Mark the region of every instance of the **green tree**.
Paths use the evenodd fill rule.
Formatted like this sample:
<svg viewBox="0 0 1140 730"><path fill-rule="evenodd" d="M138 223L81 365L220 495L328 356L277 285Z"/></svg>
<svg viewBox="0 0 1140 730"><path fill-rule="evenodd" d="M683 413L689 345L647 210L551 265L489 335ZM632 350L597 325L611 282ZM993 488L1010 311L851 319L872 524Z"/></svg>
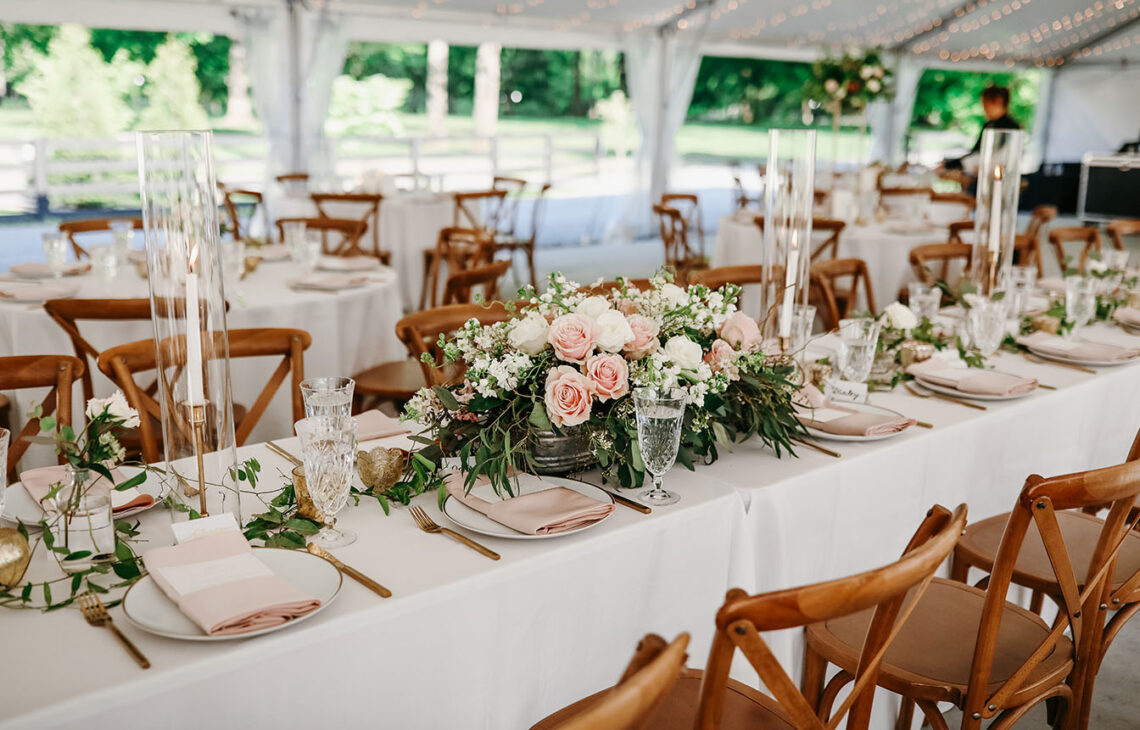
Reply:
<svg viewBox="0 0 1140 730"><path fill-rule="evenodd" d="M411 81L411 86L400 110L411 113L423 113L426 108L427 50L426 44L398 44L367 42L351 42L348 47L343 73L359 81L378 74L391 79L401 79Z"/></svg>
<svg viewBox="0 0 1140 730"><path fill-rule="evenodd" d="M229 94L228 77L230 66L230 49L233 41L228 36L206 33L179 35L187 42L196 62L195 74L200 88L199 102L209 115L216 117L225 116Z"/></svg>
<svg viewBox="0 0 1140 730"><path fill-rule="evenodd" d="M8 23L0 23L0 76L5 81L3 91L4 95L13 95L15 88L33 69L37 58L47 53L49 44L58 29L54 26L45 26Z"/></svg>
<svg viewBox="0 0 1140 730"><path fill-rule="evenodd" d="M689 120L728 121L771 127L802 126L802 89L812 73L810 64L762 59L705 56L702 60L687 117Z"/></svg>
<svg viewBox="0 0 1140 730"><path fill-rule="evenodd" d="M169 38L156 49L153 59L146 67L146 83L144 91L148 103L140 115L136 127L142 129L199 129L207 126L205 113L198 102L201 91L195 74L196 62L188 46L178 38Z"/></svg>
<svg viewBox="0 0 1140 730"><path fill-rule="evenodd" d="M970 139L976 138L984 122L980 98L982 90L991 85L1005 86L1011 89L1011 115L1027 129L1032 127L1037 99L1037 72L997 73L962 72L928 68L921 77L917 89L911 125L915 128L933 130L957 130Z"/></svg>

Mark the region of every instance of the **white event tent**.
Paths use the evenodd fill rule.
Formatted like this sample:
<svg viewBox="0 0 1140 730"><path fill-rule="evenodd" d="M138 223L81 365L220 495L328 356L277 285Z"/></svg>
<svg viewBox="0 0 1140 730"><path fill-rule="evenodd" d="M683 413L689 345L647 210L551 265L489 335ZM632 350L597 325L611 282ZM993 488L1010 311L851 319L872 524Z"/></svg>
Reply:
<svg viewBox="0 0 1140 730"><path fill-rule="evenodd" d="M208 31L241 38L247 45L254 97L277 164L297 169L320 167L324 120L333 79L341 70L347 41L485 43L542 48L618 48L626 53L630 94L642 133L641 159L650 171L650 192L656 195L667 183L674 136L684 119L703 54L813 61L826 47L883 47L896 67L896 99L870 111L874 158L898 162L921 71L932 66L963 70L1043 69L1033 148L1035 162L1075 162L1086 152L1111 152L1140 132L1140 0L99 0L0 0L0 20L49 25L70 22L98 27Z"/></svg>

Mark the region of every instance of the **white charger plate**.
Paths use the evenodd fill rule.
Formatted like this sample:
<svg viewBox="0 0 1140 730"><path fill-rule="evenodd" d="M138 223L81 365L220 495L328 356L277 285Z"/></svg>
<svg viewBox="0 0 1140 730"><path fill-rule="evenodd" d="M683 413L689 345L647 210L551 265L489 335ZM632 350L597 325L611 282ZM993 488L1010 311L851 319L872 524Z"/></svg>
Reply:
<svg viewBox="0 0 1140 730"><path fill-rule="evenodd" d="M1058 362L1088 366L1116 366L1136 362L1135 358L1127 360L1095 360L1069 357L1043 351L1039 348L1028 344L1027 348L1030 352L1042 358Z"/></svg>
<svg viewBox="0 0 1140 730"><path fill-rule="evenodd" d="M934 392L968 400L995 401L1015 400L1032 394L1037 391L1037 386L1032 390L1023 393L1004 395L993 395L969 393L935 383L916 375L914 380L924 388ZM984 372L1000 373L1016 377L1024 377L1010 373L994 370Z"/></svg>
<svg viewBox="0 0 1140 730"><path fill-rule="evenodd" d="M0 517L12 523L21 522L31 529L38 529L38 525L44 513L41 507L31 497L18 481L6 487L3 511ZM114 520L121 520L144 512L159 504L162 488L157 477L151 477L137 487L140 492L155 497L155 502L149 506L137 507L113 514ZM127 479L138 473L138 469L119 467Z"/></svg>
<svg viewBox="0 0 1140 730"><path fill-rule="evenodd" d="M808 433L816 439L823 440L858 442L872 442L891 438L905 433L909 429L888 433L869 436L841 435L828 433L804 424ZM872 413L907 418L902 414L891 409L866 403L843 402L834 405L864 413Z"/></svg>
<svg viewBox="0 0 1140 730"><path fill-rule="evenodd" d="M20 278L37 280L54 278L54 274L46 264L34 262L30 263L16 264L10 267L10 272ZM91 269L91 265L86 262L73 261L68 263L63 272L63 276L76 276L87 273Z"/></svg>
<svg viewBox="0 0 1140 730"><path fill-rule="evenodd" d="M329 562L306 552L277 548L253 548L253 554L275 573L320 601L320 606L310 613L277 626L235 635L217 636L207 635L178 609L176 605L163 593L150 575L145 576L129 588L122 601L124 613L130 622L146 632L169 638L192 641L223 641L249 638L292 627L310 618L326 608L338 595L342 586L343 578L339 570Z"/></svg>
<svg viewBox="0 0 1140 730"><path fill-rule="evenodd" d="M534 535L522 533L492 520L481 513L468 507L449 495L443 504L443 513L456 525L480 534L498 538L525 540L550 539L572 535L597 526L610 517L613 513L595 522L575 529L553 534ZM519 474L521 492L526 493L554 487L564 487L601 502L614 504L612 496L604 489L578 480L554 476L539 476ZM482 484L474 487L471 493L490 502L501 501L490 484Z"/></svg>

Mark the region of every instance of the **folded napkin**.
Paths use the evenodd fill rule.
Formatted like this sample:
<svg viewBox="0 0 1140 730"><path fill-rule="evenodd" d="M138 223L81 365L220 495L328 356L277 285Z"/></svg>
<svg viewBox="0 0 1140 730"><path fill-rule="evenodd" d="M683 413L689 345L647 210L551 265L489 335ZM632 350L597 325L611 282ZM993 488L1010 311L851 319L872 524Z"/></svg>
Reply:
<svg viewBox="0 0 1140 730"><path fill-rule="evenodd" d="M609 515L614 509L614 504L601 502L564 487L554 487L495 502L490 502L472 494L465 493L463 475L454 470L444 479L449 494L461 503L503 525L524 534L540 535L555 534L574 530L599 521ZM489 483L488 478L480 476L476 482L476 486Z"/></svg>
<svg viewBox="0 0 1140 730"><path fill-rule="evenodd" d="M1038 279L1037 288L1046 292L1056 292L1063 293L1066 289L1064 278L1052 277Z"/></svg>
<svg viewBox="0 0 1140 730"><path fill-rule="evenodd" d="M324 256L319 259L317 268L326 271L346 272L369 271L377 269L381 266L379 259L368 256L349 256L345 257L335 256Z"/></svg>
<svg viewBox="0 0 1140 730"><path fill-rule="evenodd" d="M54 485L60 483L66 483L68 478L65 466L55 465L21 472L20 477L22 485L32 500L39 504L45 499ZM90 488L92 494L109 491L113 513L120 513L138 508L148 508L156 502L153 496L140 492L135 486L121 491L115 491L112 484L108 484L102 476L92 472L95 479ZM111 474L116 485L126 479L117 469L112 469Z"/></svg>
<svg viewBox="0 0 1140 730"><path fill-rule="evenodd" d="M1128 307L1123 307L1116 309L1113 316L1116 321L1130 327L1140 327L1140 309Z"/></svg>
<svg viewBox="0 0 1140 730"><path fill-rule="evenodd" d="M274 627L307 614L320 607L320 601L304 592L286 579L276 574L255 556L242 533L229 531L203 536L175 546L156 548L143 554L144 565L164 594L191 620L209 635L223 636L240 634Z"/></svg>
<svg viewBox="0 0 1140 730"><path fill-rule="evenodd" d="M847 436L876 436L900 432L916 424L914 419L879 413L862 412L832 403L819 389L810 383L804 385L793 400L797 416L804 425L829 434Z"/></svg>
<svg viewBox="0 0 1140 730"><path fill-rule="evenodd" d="M10 271L19 276L31 278L45 278L53 276L51 268L47 263L34 262L28 263L17 264L10 267ZM76 275L85 273L90 270L91 266L90 262L71 262L65 268L64 273L67 275Z"/></svg>
<svg viewBox="0 0 1140 730"><path fill-rule="evenodd" d="M356 424L356 437L358 441L363 442L409 433L411 429L396 418L391 417L378 410L371 410L353 417Z"/></svg>
<svg viewBox="0 0 1140 730"><path fill-rule="evenodd" d="M79 284L74 282L60 282L55 284L0 284L0 299L22 302L42 302L50 299L72 297L79 291Z"/></svg>
<svg viewBox="0 0 1140 730"><path fill-rule="evenodd" d="M1041 352L1058 357L1094 361L1127 361L1140 357L1140 348L1128 348L1102 343L1066 339L1060 336L1038 331L1028 335L1019 337L1015 340L1023 346L1031 347Z"/></svg>
<svg viewBox="0 0 1140 730"><path fill-rule="evenodd" d="M943 387L955 389L966 394L1001 396L1009 396L1023 394L1035 390L1038 386L1038 380L1005 373L967 368L964 363L952 364L936 357L910 365L907 369L907 373L923 380Z"/></svg>
<svg viewBox="0 0 1140 730"><path fill-rule="evenodd" d="M294 289L325 291L334 291L351 288L358 287L364 284L368 281L367 277L357 275L341 274L311 274L290 283Z"/></svg>

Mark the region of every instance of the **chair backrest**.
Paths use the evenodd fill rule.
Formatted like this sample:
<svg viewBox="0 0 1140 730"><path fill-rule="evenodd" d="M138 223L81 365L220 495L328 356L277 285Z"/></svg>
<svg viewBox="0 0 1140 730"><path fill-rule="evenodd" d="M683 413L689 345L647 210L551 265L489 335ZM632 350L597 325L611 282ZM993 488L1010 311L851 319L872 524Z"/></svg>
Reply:
<svg viewBox="0 0 1140 730"><path fill-rule="evenodd" d="M504 189L491 189L480 191L453 193L453 199L455 205L453 223L454 227L464 227L493 233L498 230L503 207L508 191Z"/></svg>
<svg viewBox="0 0 1140 730"><path fill-rule="evenodd" d="M1124 236L1140 235L1140 219L1124 219L1111 222L1107 224L1106 231L1113 246L1117 250L1125 250Z"/></svg>
<svg viewBox="0 0 1140 730"><path fill-rule="evenodd" d="M110 218L90 219L78 221L67 221L59 224L59 231L66 236L73 249L76 258L84 258L89 256L88 252L76 241L76 235L82 236L83 234L110 231L112 223L119 221L130 221L134 230L142 230L143 222L141 218Z"/></svg>
<svg viewBox="0 0 1140 730"><path fill-rule="evenodd" d="M308 182L310 177L308 173L302 172L291 172L278 175L275 178L276 182L280 183L295 182Z"/></svg>
<svg viewBox="0 0 1140 730"><path fill-rule="evenodd" d="M697 245L696 252L702 255L704 251L704 235L701 209L698 195L690 193L666 193L661 196L660 205L673 208L680 212L686 223L686 233L695 233Z"/></svg>
<svg viewBox="0 0 1140 730"><path fill-rule="evenodd" d="M651 634L643 638L621 679L602 699L583 712L556 726L557 730L628 730L646 727L654 711L678 679L685 665L689 635L683 632L667 645L661 637Z"/></svg>
<svg viewBox="0 0 1140 730"><path fill-rule="evenodd" d="M861 282L868 309L873 316L877 311L874 299L873 287L867 265L861 258L847 258L817 262L811 266L811 281L822 303L821 315L824 321L824 327L828 330L838 327L839 321L855 311ZM851 276L850 292L844 297L840 297L837 281Z"/></svg>
<svg viewBox="0 0 1140 730"><path fill-rule="evenodd" d="M1063 272L1070 267L1066 265L1066 261L1071 261L1071 257L1066 254L1065 244L1074 242L1078 242L1083 244L1076 268L1084 272L1089 254L1093 251L1100 253L1102 249L1101 237L1098 229L1091 226L1069 226L1050 229L1048 239L1054 251L1058 265Z"/></svg>
<svg viewBox="0 0 1140 730"><path fill-rule="evenodd" d="M834 259L838 257L838 248L840 236L846 225L845 221L826 218L813 218L812 223L813 236L818 233L828 235L812 249L810 261L814 262L823 259Z"/></svg>
<svg viewBox="0 0 1140 730"><path fill-rule="evenodd" d="M312 193L311 197L320 217L334 219L352 219L350 212L358 213L360 221L364 223L364 232L372 231L372 255L379 258L382 251L379 238L379 217L383 195L376 193ZM330 213L330 207L336 214Z"/></svg>
<svg viewBox="0 0 1140 730"><path fill-rule="evenodd" d="M1046 478L1035 475L1028 477L1007 522L990 575L980 619L969 682L963 709L967 716L977 712L985 719L997 714L988 707L1004 708L1008 698L1022 690L1035 668L1055 651L1065 634L1070 633L1078 656L1087 656L1098 644L1106 610L1122 605L1113 599L1128 594L1135 600L1140 574L1134 575L1113 591L1116 558L1139 514L1131 515L1135 501L1140 492L1140 461L1130 461L1117 466ZM1014 567L1032 522L1036 527L1060 592L1057 615L1049 633L1020 667L994 689L991 677L997 641ZM1109 509L1080 585L1057 518L1057 512L1108 504Z"/></svg>
<svg viewBox="0 0 1140 730"><path fill-rule="evenodd" d="M263 196L259 191L229 188L218 182L219 190L223 197L223 204L235 239L243 240L249 236L248 226L243 226L241 212L238 207L249 207L249 214L244 218L247 222L252 220L262 208L263 202Z"/></svg>
<svg viewBox="0 0 1140 730"><path fill-rule="evenodd" d="M332 256L376 256L377 254L361 247L360 242L368 225L362 220L318 217L314 218L295 217L277 219L276 223L280 240L284 240L284 225L288 223L305 223L306 235L310 231L320 231L322 244L322 254Z"/></svg>
<svg viewBox="0 0 1140 730"><path fill-rule="evenodd" d="M966 243L962 237L962 233L967 232L973 232L975 228L975 222L972 220L962 220L951 222L948 226L949 234L947 243L964 244Z"/></svg>
<svg viewBox="0 0 1140 730"><path fill-rule="evenodd" d="M498 281L510 267L510 260L500 260L458 271L449 275L445 285L443 305L471 303L472 299L472 290L479 285L483 287L483 301L492 301L496 298Z"/></svg>
<svg viewBox="0 0 1140 730"><path fill-rule="evenodd" d="M752 596L737 588L731 591L716 617L717 630L701 684L697 729L712 730L720 726L730 666L736 649L741 651L792 725L803 730L829 730L838 726L846 714L848 728L866 728L869 723L878 672L884 654L944 560L954 548L966 523L966 505L961 505L952 513L938 505L931 509L897 562L850 577ZM861 653L852 692L826 723L816 716L815 710L796 686L759 633L794 628L859 612L874 607L874 613Z"/></svg>
<svg viewBox="0 0 1140 730"><path fill-rule="evenodd" d="M468 321L474 318L485 325L508 320L513 316L503 302L492 302L486 305L474 304L455 304L436 307L407 315L396 323L396 336L403 342L411 357L421 364L427 386L438 384L443 380L442 371L423 361L422 355L427 352L438 366L444 362L443 352L438 343L440 336L450 337Z"/></svg>
<svg viewBox="0 0 1140 730"><path fill-rule="evenodd" d="M537 236L544 218L548 201L547 195L553 184L546 182L540 187L538 195L533 204L531 214L531 225L529 241L532 246L536 244L537 240Z"/></svg>
<svg viewBox="0 0 1140 730"><path fill-rule="evenodd" d="M66 355L22 356L0 357L0 391L19 390L30 388L51 388L40 403L43 417L56 413L57 429L71 425L72 407L72 387L75 379L84 373L85 367L81 359ZM18 478L16 466L30 445L26 438L39 434L39 421L31 418L17 434L14 430L9 437L6 471L9 483L15 482ZM61 456L60 463L64 463Z"/></svg>
<svg viewBox="0 0 1140 730"><path fill-rule="evenodd" d="M54 299L46 301L43 306L48 315L61 327L71 340L76 356L87 365L82 374L84 401L88 400L94 396L92 377L92 370L101 352L82 335L77 322L86 320L99 321L149 321L151 317L151 304L149 298L135 298L133 299Z"/></svg>
<svg viewBox="0 0 1140 730"><path fill-rule="evenodd" d="M304 377L304 352L311 344L311 337L307 331L295 329L232 329L228 333L228 347L230 359L281 356L281 360L240 422L234 424L237 446L243 445L286 377L291 374L290 391L293 421L304 418L304 409L299 386ZM160 435L155 428L161 421L161 407L157 400L137 385L134 375L156 370L156 351L154 339L147 339L110 348L99 354L98 368L122 389L128 401L140 414L140 437L144 460L154 462L161 458ZM185 353L184 336L179 336L174 342L166 343L170 356L166 361L173 361L176 353ZM174 390L168 386L164 391L169 394ZM162 373L157 373L157 377L167 377Z"/></svg>
<svg viewBox="0 0 1140 730"><path fill-rule="evenodd" d="M492 190L503 190L508 193L503 199L500 207L496 231L499 235L514 236L517 230L519 209L519 204L528 182L521 178L505 176L494 176L492 182Z"/></svg>
<svg viewBox="0 0 1140 730"><path fill-rule="evenodd" d="M963 266L963 275L968 271L972 261L973 246L962 243L936 243L920 245L912 249L909 254L910 263L918 280L928 284L934 284L937 279L948 280L951 265L956 262L961 262ZM937 264L941 266L937 276L930 268Z"/></svg>
<svg viewBox="0 0 1140 730"><path fill-rule="evenodd" d="M733 284L739 286L753 285L765 283L764 276L764 267L760 265L741 265L707 269L703 271L694 272L689 283L703 285L715 290L720 288L727 284ZM783 275L782 267L776 267L773 271L774 279L781 279Z"/></svg>
<svg viewBox="0 0 1140 730"><path fill-rule="evenodd" d="M972 211L976 204L976 200L975 196L962 192L931 192L930 199L932 203L957 204L966 207L968 211Z"/></svg>
<svg viewBox="0 0 1140 730"><path fill-rule="evenodd" d="M659 204L655 204L652 209L658 218L660 235L665 249L665 265L680 269L693 256L688 239L688 224L680 210L674 207Z"/></svg>

